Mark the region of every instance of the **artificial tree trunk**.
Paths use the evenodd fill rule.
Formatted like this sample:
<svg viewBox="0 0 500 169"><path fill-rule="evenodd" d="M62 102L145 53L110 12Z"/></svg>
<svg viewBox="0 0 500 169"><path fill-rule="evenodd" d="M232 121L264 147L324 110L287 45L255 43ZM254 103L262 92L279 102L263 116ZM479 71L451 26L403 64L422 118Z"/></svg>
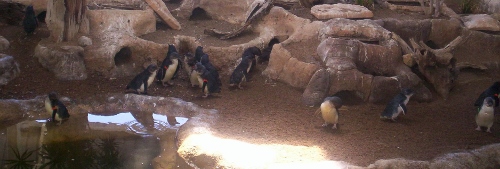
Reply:
<svg viewBox="0 0 500 169"><path fill-rule="evenodd" d="M83 22L85 20L86 4L86 0L49 0L47 4L47 16L46 20L48 28L50 31L50 39L56 43L70 41L74 39L75 35L79 32Z"/></svg>

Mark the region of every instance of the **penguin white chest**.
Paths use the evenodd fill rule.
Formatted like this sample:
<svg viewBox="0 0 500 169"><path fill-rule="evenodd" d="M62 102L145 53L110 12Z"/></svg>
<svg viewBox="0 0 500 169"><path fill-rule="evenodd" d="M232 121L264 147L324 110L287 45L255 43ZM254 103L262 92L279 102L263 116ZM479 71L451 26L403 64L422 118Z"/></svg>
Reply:
<svg viewBox="0 0 500 169"><path fill-rule="evenodd" d="M322 113L322 117L325 122L333 124L337 124L338 122L338 113L334 106L334 105L329 102L323 102L320 107L321 113Z"/></svg>
<svg viewBox="0 0 500 169"><path fill-rule="evenodd" d="M157 71L156 73L156 71L154 72L148 77L147 82L148 88L154 80L156 76ZM139 92L144 92L144 83L142 83L139 90L141 91Z"/></svg>
<svg viewBox="0 0 500 169"><path fill-rule="evenodd" d="M483 106L480 111L476 116L476 122L478 126L486 127L490 127L493 125L494 121L494 109L493 107L489 107Z"/></svg>
<svg viewBox="0 0 500 169"><path fill-rule="evenodd" d="M393 119L397 118L402 111L403 113L403 110L401 106L399 106L396 112L393 113L392 118Z"/></svg>
<svg viewBox="0 0 500 169"><path fill-rule="evenodd" d="M248 72L246 73L249 73L252 67L252 63L253 64L251 60L249 64L249 65L246 71Z"/></svg>
<svg viewBox="0 0 500 169"><path fill-rule="evenodd" d="M45 104L45 108L48 114L52 115L53 110L52 106L50 102L50 99L47 97L44 102Z"/></svg>
<svg viewBox="0 0 500 169"><path fill-rule="evenodd" d="M168 81L172 79L175 73L179 63L178 59L172 59L172 64L168 66L168 68L166 70L164 78L161 80L164 82Z"/></svg>

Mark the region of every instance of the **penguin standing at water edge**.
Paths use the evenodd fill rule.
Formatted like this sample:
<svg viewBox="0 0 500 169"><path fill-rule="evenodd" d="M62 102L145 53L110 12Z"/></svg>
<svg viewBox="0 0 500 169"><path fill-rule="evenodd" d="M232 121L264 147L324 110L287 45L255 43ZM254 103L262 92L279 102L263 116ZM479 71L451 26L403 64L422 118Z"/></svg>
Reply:
<svg viewBox="0 0 500 169"><path fill-rule="evenodd" d="M217 83L215 78L211 73L211 72L206 69L204 65L199 62L198 62L195 67L196 67L196 71L200 74L201 78L203 78L202 92L204 93L204 97L203 95L204 99L213 93L219 93L220 91L220 87Z"/></svg>
<svg viewBox="0 0 500 169"><path fill-rule="evenodd" d="M45 106L47 113L51 115L51 121L55 122L59 121L59 124L61 124L63 120L67 120L70 116L70 115L65 105L60 101L59 100L56 93L55 92L51 92L45 100Z"/></svg>
<svg viewBox="0 0 500 169"><path fill-rule="evenodd" d="M339 97L335 96L331 96L333 97L326 97L318 109L315 113L316 114L321 113L324 123L322 126L325 127L329 125L329 124L333 124L332 129L337 129L338 120L339 116L339 110L342 106L342 101Z"/></svg>
<svg viewBox="0 0 500 169"><path fill-rule="evenodd" d="M148 94L147 91L148 88L154 80L157 72L157 67L155 64L151 64L142 72L134 77L134 78L126 87L127 91L129 89L133 89L136 94L141 94L141 93L146 95Z"/></svg>
<svg viewBox="0 0 500 169"><path fill-rule="evenodd" d="M38 23L33 6L29 5L31 6L27 6L25 13L22 24L25 32L29 35L33 34L38 25Z"/></svg>
<svg viewBox="0 0 500 169"><path fill-rule="evenodd" d="M500 81L496 81L498 82L494 82L489 88L482 92L473 105L479 109L482 106L485 99L485 98L490 97L495 100L495 105L493 106L498 107L499 105L500 85Z"/></svg>
<svg viewBox="0 0 500 169"><path fill-rule="evenodd" d="M179 54L178 55L177 51L173 45L169 45L169 50L158 71L157 70L156 79L160 82L161 82L164 87L166 82L169 86L174 84L170 81L175 78L176 78L178 72L181 67Z"/></svg>
<svg viewBox="0 0 500 169"><path fill-rule="evenodd" d="M481 127L487 127L486 133L487 132L491 133L491 128L494 122L494 106L496 102L495 101L492 97L486 97L483 101L482 105L477 113L475 118L477 126L476 130L481 131L482 131Z"/></svg>
<svg viewBox="0 0 500 169"><path fill-rule="evenodd" d="M380 117L382 119L390 119L395 122L396 117L402 112L404 115L407 111L406 105L414 93L413 90L409 89L404 89L401 93L397 94L386 106Z"/></svg>

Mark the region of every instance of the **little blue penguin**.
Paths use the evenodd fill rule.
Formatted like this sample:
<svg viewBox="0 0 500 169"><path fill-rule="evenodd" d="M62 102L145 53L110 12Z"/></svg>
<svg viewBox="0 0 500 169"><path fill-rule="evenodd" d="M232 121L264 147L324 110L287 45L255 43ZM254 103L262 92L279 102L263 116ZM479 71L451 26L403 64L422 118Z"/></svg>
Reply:
<svg viewBox="0 0 500 169"><path fill-rule="evenodd" d="M491 133L491 128L494 122L494 108L495 100L491 97L486 97L483 102L481 107L475 118L477 126L476 130L481 131L481 127L487 127L487 132Z"/></svg>
<svg viewBox="0 0 500 169"><path fill-rule="evenodd" d="M134 78L126 87L126 89L133 89L136 94L146 94L147 96L147 89L151 84L154 81L158 67L154 64L151 64L142 72L134 77Z"/></svg>
<svg viewBox="0 0 500 169"><path fill-rule="evenodd" d="M339 97L335 96L331 96L333 97L326 97L315 114L317 114L321 112L324 123L322 126L325 127L329 125L327 124L333 124L332 129L337 129L338 120L339 116L339 110L342 106L342 101Z"/></svg>
<svg viewBox="0 0 500 169"><path fill-rule="evenodd" d="M494 82L489 88L482 92L475 102L474 105L474 106L478 108L482 105L483 105L483 101L484 101L486 97L491 97L494 99L495 103L495 105L493 106L497 107L499 106L499 102L500 86L500 81L496 81L498 82Z"/></svg>
<svg viewBox="0 0 500 169"><path fill-rule="evenodd" d="M248 81L248 69L249 69L251 65L252 59L250 55L244 55L240 63L238 65L234 70L230 77L230 81L229 83L231 87L237 85L238 85L238 88L243 89L242 85L240 84L244 81Z"/></svg>
<svg viewBox="0 0 500 169"><path fill-rule="evenodd" d="M29 35L33 34L38 25L38 23L33 6L29 5L31 6L27 6L25 13L25 15L22 24L25 32Z"/></svg>
<svg viewBox="0 0 500 169"><path fill-rule="evenodd" d="M164 87L166 82L169 86L174 84L170 81L175 78L181 66L179 58L180 58L179 54L176 51L175 46L171 45L169 45L169 50L158 71L156 75L156 79L161 82Z"/></svg>
<svg viewBox="0 0 500 169"><path fill-rule="evenodd" d="M48 97L44 100L46 111L51 115L51 119L54 123L55 122L59 121L59 124L61 124L63 120L69 119L70 115L65 105L60 101L59 100L56 93L54 92L52 92L48 94Z"/></svg>
<svg viewBox="0 0 500 169"><path fill-rule="evenodd" d="M389 102L384 110L381 114L380 118L383 119L391 119L393 122L401 112L404 114L408 111L406 105L414 93L413 90L409 89L405 89L400 93L398 94Z"/></svg>

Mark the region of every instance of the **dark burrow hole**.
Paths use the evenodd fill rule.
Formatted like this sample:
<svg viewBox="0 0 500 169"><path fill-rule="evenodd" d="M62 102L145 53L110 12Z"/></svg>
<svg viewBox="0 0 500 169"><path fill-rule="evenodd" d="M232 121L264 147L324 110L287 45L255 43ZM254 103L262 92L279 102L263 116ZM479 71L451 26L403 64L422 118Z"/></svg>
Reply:
<svg viewBox="0 0 500 169"><path fill-rule="evenodd" d="M359 105L364 104L364 100L362 98L361 93L356 92L358 91L352 91L345 90L337 92L333 96L341 97L343 105Z"/></svg>
<svg viewBox="0 0 500 169"><path fill-rule="evenodd" d="M207 14L205 10L201 8L197 7L198 8L193 9L192 13L189 19L190 20L210 20L213 19L209 16Z"/></svg>
<svg viewBox="0 0 500 169"><path fill-rule="evenodd" d="M127 64L131 62L132 58L132 52L130 48L129 47L125 47L120 50L120 51L116 53L114 58L115 66L119 66Z"/></svg>
<svg viewBox="0 0 500 169"><path fill-rule="evenodd" d="M412 6L421 6L419 2L411 2L405 1L407 2L395 1L387 1L388 3L396 5Z"/></svg>
<svg viewBox="0 0 500 169"><path fill-rule="evenodd" d="M434 49L439 49L439 46L434 42L430 40L428 41L426 41L425 44L431 48Z"/></svg>
<svg viewBox="0 0 500 169"><path fill-rule="evenodd" d="M37 16L38 21L44 23L45 23L46 13L46 11L41 11L43 12L40 12Z"/></svg>

